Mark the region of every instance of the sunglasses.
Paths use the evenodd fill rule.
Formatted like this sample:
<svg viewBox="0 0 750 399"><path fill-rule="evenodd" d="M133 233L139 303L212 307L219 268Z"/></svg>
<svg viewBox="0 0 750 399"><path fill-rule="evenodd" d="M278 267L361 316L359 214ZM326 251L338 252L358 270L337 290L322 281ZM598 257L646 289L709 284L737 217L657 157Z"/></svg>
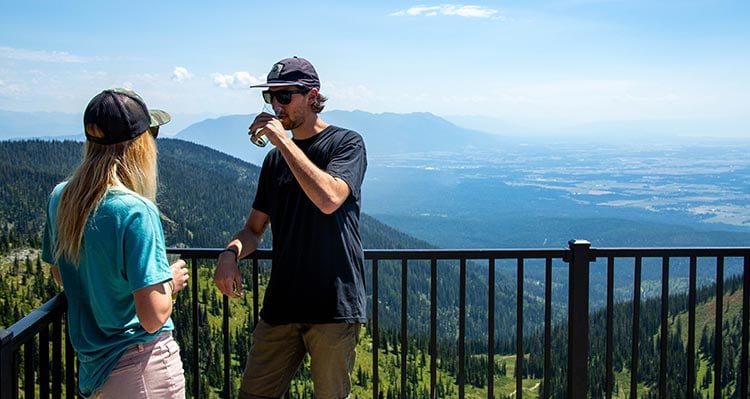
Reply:
<svg viewBox="0 0 750 399"><path fill-rule="evenodd" d="M159 130L159 126L155 126L153 127L149 127L149 132L155 140L158 136Z"/></svg>
<svg viewBox="0 0 750 399"><path fill-rule="evenodd" d="M308 88L300 88L296 90L281 90L277 91L265 90L262 92L263 98L266 103L271 104L274 98L282 105L286 105L290 103L292 98L292 94L303 94L308 92L311 90Z"/></svg>

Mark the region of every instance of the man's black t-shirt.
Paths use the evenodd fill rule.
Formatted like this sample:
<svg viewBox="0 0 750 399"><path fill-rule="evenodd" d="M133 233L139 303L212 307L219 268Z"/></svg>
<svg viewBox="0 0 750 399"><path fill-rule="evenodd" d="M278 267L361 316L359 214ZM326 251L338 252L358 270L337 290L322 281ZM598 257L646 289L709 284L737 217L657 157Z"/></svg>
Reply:
<svg viewBox="0 0 750 399"><path fill-rule="evenodd" d="M261 316L268 323L298 323L367 322L364 278L364 258L359 228L361 201L361 187L367 165L365 146L362 137L354 131L329 125L320 133L308 139L294 141L314 164L331 175L345 181L352 192L339 209L329 216L321 212L306 195L296 180L279 150L275 148L268 153L263 163L253 208L269 215L273 240L273 262L270 280L265 294Z"/></svg>

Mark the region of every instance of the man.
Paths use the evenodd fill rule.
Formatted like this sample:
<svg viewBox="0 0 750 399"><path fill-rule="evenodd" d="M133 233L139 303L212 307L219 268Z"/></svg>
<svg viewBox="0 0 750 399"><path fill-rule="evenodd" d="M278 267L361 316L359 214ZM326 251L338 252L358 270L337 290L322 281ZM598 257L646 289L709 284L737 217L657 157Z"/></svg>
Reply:
<svg viewBox="0 0 750 399"><path fill-rule="evenodd" d="M265 84L250 86L267 88L262 93L265 101L273 106L276 116L264 113L257 116L249 128L251 135L259 129L275 147L267 155L263 163L253 206L245 225L233 238L219 257L213 281L223 294L235 298L242 295L241 277L236 261L256 250L266 228L271 225L273 260L271 275L265 295L260 320L253 333L253 340L239 392L239 398L278 398L287 391L291 380L306 353L310 355L312 379L316 398L347 398L351 389L350 376L353 368L360 328L366 321L364 259L359 230L361 187L367 164L364 142L358 133L328 124L318 117L327 99L319 93L320 82L314 67L306 59L294 57L274 63ZM292 138L285 131L291 130Z"/></svg>

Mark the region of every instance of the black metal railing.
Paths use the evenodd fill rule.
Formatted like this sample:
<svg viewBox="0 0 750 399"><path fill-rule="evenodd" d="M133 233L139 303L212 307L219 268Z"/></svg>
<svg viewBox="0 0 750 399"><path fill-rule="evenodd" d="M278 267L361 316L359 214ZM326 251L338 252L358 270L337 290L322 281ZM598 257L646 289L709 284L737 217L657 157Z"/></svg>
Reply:
<svg viewBox="0 0 750 399"><path fill-rule="evenodd" d="M35 398L37 386L39 397L46 398L50 397L59 398L62 394L62 381L64 373L66 390L65 397L75 398L75 378L72 367L66 367L63 374L63 358L68 366L75 361L74 353L67 334L63 334L63 324L67 301L61 293L7 329L0 329L0 398L19 398L19 378L18 359L22 349L24 354L23 374L25 381L38 381L38 384L25 384L22 391L25 398ZM38 353L38 364L34 365L35 353Z"/></svg>
<svg viewBox="0 0 750 399"><path fill-rule="evenodd" d="M640 310L643 288L641 284L644 262L660 261L661 273L659 352L658 397L667 398L667 341L669 329L670 272L675 264L686 260L689 265L687 288L687 379L681 397L694 398L696 390L696 303L698 263L706 261L714 268L716 295L714 329L713 397L719 398L726 394L719 378L726 360L723 356L723 329L725 264L731 260L742 276L741 353L735 384L740 398L748 398L748 359L750 311L750 247L730 248L593 248L587 241L573 240L563 249L404 250L366 250L365 255L370 272L368 292L371 296L372 378L370 389L373 398L380 398L379 349L380 318L388 311L380 308L381 263L400 262L401 279L399 385L401 398L407 397L407 355L410 336L408 314L409 270L416 261L429 263L429 351L430 397L437 397L438 353L438 276L446 262L458 267L457 369L454 374L459 398L466 397L466 348L467 288L467 269L478 262L486 266L487 292L486 342L487 346L486 396L495 399L495 313L497 309L495 288L499 263L513 262L516 276L515 369L522 370L525 363L524 340L529 334L540 333L544 343L541 397L583 398L589 396L590 366L590 318L594 309L590 285L593 271L606 273L606 298L603 309L606 313L605 362L605 391L592 396L611 398L614 383L613 354L614 337L613 316L616 304L615 265L621 263L632 273L632 329L630 370L639 370L639 346L648 344L640 341ZM19 379L22 374L26 383L22 391L25 398L35 397L36 389L28 381L37 381L39 397L75 397L73 367L63 367L63 341L65 365L74 365L74 354L66 335L62 331L66 301L62 293L4 331L0 329L0 399L19 398ZM564 392L552 392L549 380L553 372L552 332L559 320L553 317L553 268L567 264L567 277L567 302L563 319L567 321L567 340L565 348L567 386ZM543 264L543 327L534 331L524 331L525 278L533 261ZM261 262L270 262L270 250L258 250L244 260L252 270L252 319L255 324L259 316ZM233 397L232 387L228 297L223 297L223 397ZM220 249L181 249L169 249L189 262L192 276L199 276L200 261L215 259ZM191 279L191 339L195 344L199 339L199 279ZM201 373L198 350L188 350L190 369L186 371L195 376ZM630 398L638 396L638 372L630 372ZM523 372L515 375L515 398L523 398ZM35 345L42 349L36 370L31 360ZM192 392L200 392L200 378L192 378ZM19 371L18 360L21 353L25 353L23 365ZM51 358L46 348L51 345Z"/></svg>

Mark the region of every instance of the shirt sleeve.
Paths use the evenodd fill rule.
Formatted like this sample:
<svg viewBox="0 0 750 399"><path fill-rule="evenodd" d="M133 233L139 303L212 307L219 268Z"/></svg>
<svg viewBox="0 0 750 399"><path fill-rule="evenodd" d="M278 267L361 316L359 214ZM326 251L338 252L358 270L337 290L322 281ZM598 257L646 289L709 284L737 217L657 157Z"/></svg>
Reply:
<svg viewBox="0 0 750 399"><path fill-rule="evenodd" d="M346 182L350 189L353 197L357 200L360 200L361 194L361 188L367 166L366 151L363 139L359 134L350 130L336 150L331 160L326 167L326 171L333 176L340 178Z"/></svg>
<svg viewBox="0 0 750 399"><path fill-rule="evenodd" d="M128 221L124 224L123 237L124 265L126 275L132 292L158 283L162 283L172 279L171 271L166 257L166 249L162 225L156 207L141 200L141 206L135 206L129 216Z"/></svg>
<svg viewBox="0 0 750 399"><path fill-rule="evenodd" d="M52 264L56 264L56 260L54 256L55 249L54 240L55 233L51 230L55 228L55 223L51 219L49 208L49 204L48 206L43 233L42 242L42 253L41 257L43 261Z"/></svg>
<svg viewBox="0 0 750 399"><path fill-rule="evenodd" d="M265 158L260 172L254 200L252 206L253 208L270 215L270 206L268 198L269 188L270 175L272 167L271 153L269 152Z"/></svg>
<svg viewBox="0 0 750 399"><path fill-rule="evenodd" d="M60 197L67 182L64 182L57 185L49 195L47 205L45 222L42 239L42 260L50 264L57 264L57 258L56 260L55 255L57 244L57 207L59 203Z"/></svg>

